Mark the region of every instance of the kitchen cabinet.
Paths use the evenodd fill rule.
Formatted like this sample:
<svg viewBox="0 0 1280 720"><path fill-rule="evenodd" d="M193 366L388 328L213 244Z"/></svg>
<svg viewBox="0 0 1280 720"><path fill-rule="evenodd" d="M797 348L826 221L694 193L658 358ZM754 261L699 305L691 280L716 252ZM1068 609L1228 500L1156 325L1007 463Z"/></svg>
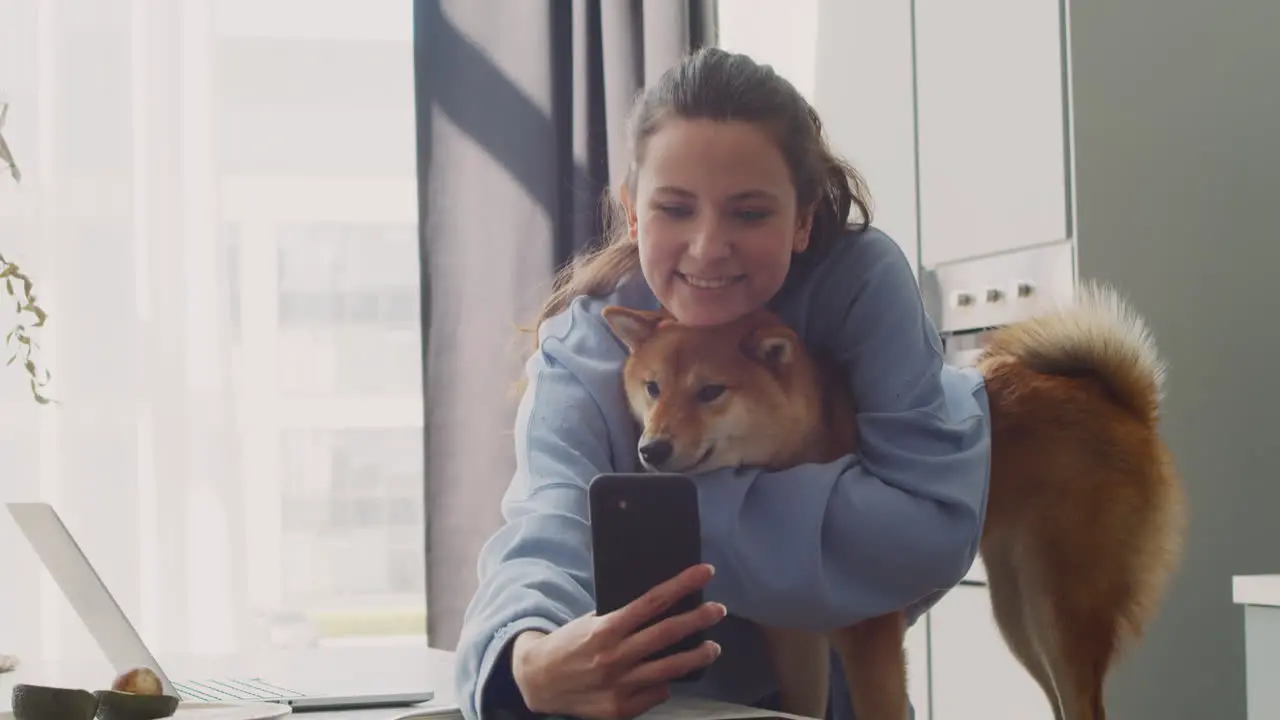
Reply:
<svg viewBox="0 0 1280 720"><path fill-rule="evenodd" d="M819 0L818 55L813 98L834 149L853 163L867 178L874 201L877 226L891 234L926 271L942 264L1045 245L1071 236L1062 50L1061 0L915 0L914 5L896 0ZM1054 717L1047 699L1006 646L991 612L983 569L979 561L968 577L914 626L906 636L909 689L917 720L1033 720ZM1057 301L1061 284L1073 285L1071 247L1050 246L1052 282L1041 282L1040 262L1013 260L1014 274L990 279L1015 295L1020 281L1035 280L1036 298ZM974 293L989 290L987 278L975 276Z"/></svg>
<svg viewBox="0 0 1280 720"><path fill-rule="evenodd" d="M924 267L1059 240L1069 235L1068 177L1060 0L916 0L915 35L916 96L921 263Z"/></svg>
<svg viewBox="0 0 1280 720"><path fill-rule="evenodd" d="M819 7L818 46L813 103L821 115L831 148L851 162L866 180L873 203L873 223L901 246L913 265L919 264L916 193L912 39L911 3L900 0L821 0Z"/></svg>
<svg viewBox="0 0 1280 720"><path fill-rule="evenodd" d="M986 585L966 583L956 587L929 612L929 639L931 674L932 712L930 720L1053 720L1052 709L1040 688L1007 648L992 614Z"/></svg>
<svg viewBox="0 0 1280 720"><path fill-rule="evenodd" d="M1233 601L1243 616L1245 668L1245 693L1247 702L1248 720L1259 720L1280 717L1280 686L1274 680L1280 667L1280 575L1238 575L1233 577Z"/></svg>

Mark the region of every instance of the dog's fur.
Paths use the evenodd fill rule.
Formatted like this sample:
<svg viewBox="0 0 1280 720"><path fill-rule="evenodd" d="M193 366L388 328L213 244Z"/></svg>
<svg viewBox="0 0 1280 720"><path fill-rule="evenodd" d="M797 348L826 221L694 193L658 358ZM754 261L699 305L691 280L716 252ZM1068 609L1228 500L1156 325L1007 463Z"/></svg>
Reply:
<svg viewBox="0 0 1280 720"><path fill-rule="evenodd" d="M1185 496L1157 427L1164 368L1143 322L1110 290L1084 286L1074 306L999 329L977 362L989 395L992 442L991 484L980 549L987 571L993 612L1008 647L1043 689L1058 720L1104 720L1104 681L1124 642L1136 640L1153 614L1180 553ZM791 330L765 310L719 327L683 327L662 312L640 312L611 305L602 314L629 352L622 377L628 402L643 430L638 446L649 469L694 474L715 468L742 465L781 469L807 462L829 462L857 449L856 421L847 381L809 354ZM827 641L841 654L855 710L860 720L902 720L908 716L903 640L905 617L897 612L824 634L764 627L779 681L784 711L821 718L827 709Z"/></svg>

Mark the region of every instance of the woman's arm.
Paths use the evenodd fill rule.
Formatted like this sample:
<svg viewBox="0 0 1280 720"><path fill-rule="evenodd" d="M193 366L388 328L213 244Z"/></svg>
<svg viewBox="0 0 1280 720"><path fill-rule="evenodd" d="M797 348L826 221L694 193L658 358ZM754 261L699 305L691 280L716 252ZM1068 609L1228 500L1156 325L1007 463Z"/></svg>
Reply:
<svg viewBox="0 0 1280 720"><path fill-rule="evenodd" d="M806 317L813 318L810 335L822 336L835 360L847 370L858 413L859 453L827 464L812 464L777 472L753 470L715 471L698 479L707 560L719 570L707 591L736 614L761 622L819 629L838 627L915 604L932 593L952 587L965 575L976 554L985 509L989 468L989 429L981 378L974 371L944 368L940 340L925 312L910 265L892 240L873 230L856 240L840 239L849 246L832 250L807 297Z"/></svg>
<svg viewBox="0 0 1280 720"><path fill-rule="evenodd" d="M600 360L601 350L592 344L591 333L572 332L574 323L590 321L580 304L573 309L544 323L540 348L526 364L527 387L519 407L515 428L517 470L501 504L505 523L483 547L479 559L480 584L468 608L457 649L456 693L465 718L490 717L489 704L523 706L511 675L510 650L514 637L527 630L549 632L594 609L586 487L594 476L612 467L608 419L589 389L607 381L616 385L617 366Z"/></svg>

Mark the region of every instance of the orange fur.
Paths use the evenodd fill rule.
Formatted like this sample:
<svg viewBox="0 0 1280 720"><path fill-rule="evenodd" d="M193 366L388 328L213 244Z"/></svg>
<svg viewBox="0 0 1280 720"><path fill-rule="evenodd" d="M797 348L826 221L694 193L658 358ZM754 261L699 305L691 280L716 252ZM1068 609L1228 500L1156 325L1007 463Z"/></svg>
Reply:
<svg viewBox="0 0 1280 720"><path fill-rule="evenodd" d="M1103 691L1108 671L1126 641L1136 640L1155 610L1180 552L1185 497L1157 427L1163 369L1144 326L1113 293L1087 287L1075 307L1000 329L978 363L989 396L992 439L991 487L980 549L987 570L993 613L1007 646L1044 690L1057 720L1104 720ZM694 473L725 466L748 465L777 469L808 462L826 462L856 450L856 424L846 382L807 353L795 335L765 310L716 328L682 326L664 315L611 307L602 314L630 351L622 376L628 401L643 430L639 446L651 469ZM762 627L779 679L784 711L821 718L826 712L827 643L841 655L856 714L860 720L903 720L908 714L901 611L824 634Z"/></svg>

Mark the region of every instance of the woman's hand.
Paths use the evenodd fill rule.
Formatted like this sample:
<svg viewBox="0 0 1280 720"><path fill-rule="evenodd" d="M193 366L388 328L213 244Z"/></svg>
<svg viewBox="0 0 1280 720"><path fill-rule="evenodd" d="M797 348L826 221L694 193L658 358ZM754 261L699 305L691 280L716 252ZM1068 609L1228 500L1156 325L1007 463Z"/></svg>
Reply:
<svg viewBox="0 0 1280 720"><path fill-rule="evenodd" d="M720 654L720 647L710 640L691 650L652 661L644 659L694 632L711 627L726 616L726 608L718 603L708 603L640 630L645 624L683 597L707 584L714 572L709 565L697 565L659 585L626 606L604 616L584 615L548 634L531 631L517 636L512 653L513 676L528 708L537 713L605 720L637 717L670 697L668 683L694 670L710 665Z"/></svg>

